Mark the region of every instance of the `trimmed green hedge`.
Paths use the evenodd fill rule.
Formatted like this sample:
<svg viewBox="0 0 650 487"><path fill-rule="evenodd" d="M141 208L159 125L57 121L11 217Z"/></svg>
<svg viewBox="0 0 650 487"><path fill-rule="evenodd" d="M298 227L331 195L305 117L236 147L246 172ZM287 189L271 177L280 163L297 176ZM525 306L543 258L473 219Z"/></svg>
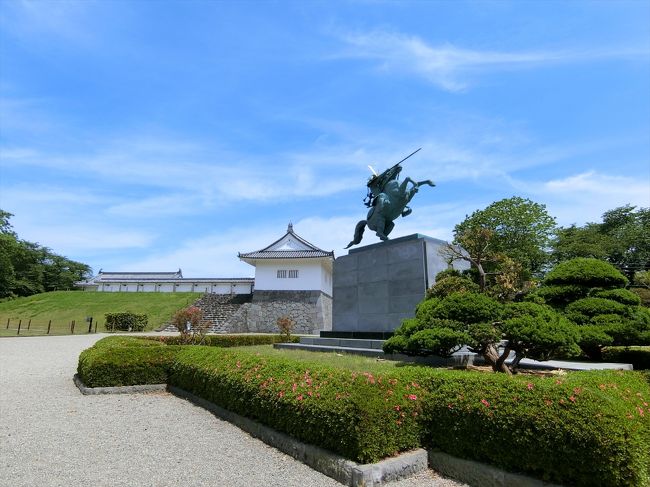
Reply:
<svg viewBox="0 0 650 487"><path fill-rule="evenodd" d="M143 331L148 323L148 318L146 314L138 314L130 312L120 312L116 313L105 313L105 328L108 330L131 331Z"/></svg>
<svg viewBox="0 0 650 487"><path fill-rule="evenodd" d="M127 372L135 370L148 380L159 383L159 377L151 377L140 367L147 357L169 374L168 382L232 411L260 422L305 442L317 445L356 461L371 462L420 446L443 451L455 456L481 461L510 471L526 473L548 481L581 486L647 486L650 481L650 387L642 373L614 371L578 372L561 377L511 376L497 374L412 367L397 368L381 375L353 372L339 368L238 350L196 346L164 346L160 342L117 337L121 342L103 340L82 354L79 371L92 379L95 368L112 379L124 377L113 369L124 367Z"/></svg>
<svg viewBox="0 0 650 487"><path fill-rule="evenodd" d="M226 348L231 347L248 346L263 345L286 342L285 337L275 334L243 335L207 335L202 338L203 342L202 345ZM148 337L151 339L160 341L171 345L182 344L181 338L177 336L163 336L159 337ZM299 342L299 337L292 336L290 342L296 343Z"/></svg>
<svg viewBox="0 0 650 487"><path fill-rule="evenodd" d="M99 341L92 347L82 352L79 358L77 373L84 384L89 387L107 387L167 383L169 371L179 349L175 346L167 346L162 343L146 339L126 337L108 337Z"/></svg>
<svg viewBox="0 0 650 487"><path fill-rule="evenodd" d="M610 264L604 261L593 258L576 258L559 263L544 277L544 284L557 286L576 285L592 288L598 287L606 289L623 287L628 284L628 280L620 271Z"/></svg>
<svg viewBox="0 0 650 487"><path fill-rule="evenodd" d="M452 455L488 463L510 471L527 473L547 481L580 486L646 486L650 480L650 409L648 405L650 389L641 376L635 372L599 371L571 373L562 378L535 378L523 376L508 377L501 374L468 374L460 372L420 375L420 385L431 394L425 399L424 428L426 436L423 442L426 447L439 449Z"/></svg>
<svg viewBox="0 0 650 487"><path fill-rule="evenodd" d="M246 352L203 347L188 347L179 354L170 377L170 384L180 387L229 410L258 421L301 440L327 449L359 462L373 462L397 453L418 447L420 443L420 423L418 419L422 404L416 397L409 399L406 380L383 378L315 364L309 364L287 359L257 355Z"/></svg>
<svg viewBox="0 0 650 487"><path fill-rule="evenodd" d="M608 347L603 350L602 356L604 361L620 363L632 363L634 370L650 370L650 346L639 346L621 347Z"/></svg>

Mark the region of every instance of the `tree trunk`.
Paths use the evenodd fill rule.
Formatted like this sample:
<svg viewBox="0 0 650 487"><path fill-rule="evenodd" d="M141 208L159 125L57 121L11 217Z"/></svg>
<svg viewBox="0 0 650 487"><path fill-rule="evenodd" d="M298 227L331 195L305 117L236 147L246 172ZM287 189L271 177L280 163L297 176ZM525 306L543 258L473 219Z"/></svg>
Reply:
<svg viewBox="0 0 650 487"><path fill-rule="evenodd" d="M495 344L491 344L486 347L483 353L485 359L492 367L495 372L500 372L512 375L510 370L505 363L505 358L501 358L498 353L498 350ZM507 357L507 355L504 356Z"/></svg>
<svg viewBox="0 0 650 487"><path fill-rule="evenodd" d="M482 266L483 265L479 263L475 263L475 265L479 274L479 282L480 292L484 292L487 285L486 280L486 274Z"/></svg>

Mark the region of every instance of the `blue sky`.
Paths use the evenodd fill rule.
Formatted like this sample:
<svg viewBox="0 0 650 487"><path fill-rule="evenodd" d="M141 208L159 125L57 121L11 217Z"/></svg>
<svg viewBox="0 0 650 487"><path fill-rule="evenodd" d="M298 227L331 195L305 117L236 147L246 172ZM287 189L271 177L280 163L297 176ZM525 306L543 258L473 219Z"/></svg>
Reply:
<svg viewBox="0 0 650 487"><path fill-rule="evenodd" d="M357 221L365 217L363 203L369 163L380 171L422 146L422 150L404 164L403 175L436 181L436 188L424 187L412 202L413 214L397 222L392 238L417 232L446 240L464 216L499 199L519 195L544 204L561 225L598 221L604 211L625 204L650 207L650 2L582 2L518 1L514 2L268 1L0 1L0 208L15 214L12 222L19 235L100 270L183 270L186 277L229 277L253 275L253 268L237 260L236 252L260 249L281 236L291 220L297 233L321 247L342 256ZM378 241L367 231L363 244Z"/></svg>

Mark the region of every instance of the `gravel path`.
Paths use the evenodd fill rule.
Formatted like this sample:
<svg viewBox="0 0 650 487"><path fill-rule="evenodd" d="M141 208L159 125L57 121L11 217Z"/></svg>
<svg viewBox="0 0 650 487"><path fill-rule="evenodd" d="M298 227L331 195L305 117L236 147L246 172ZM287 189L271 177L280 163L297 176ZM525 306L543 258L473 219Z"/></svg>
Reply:
<svg viewBox="0 0 650 487"><path fill-rule="evenodd" d="M204 486L245 487L266 486L291 487L324 486L341 487L338 483L254 438L198 407L167 393L85 396L80 393L72 381L80 351L91 345L103 335L77 336L0 338L0 486L5 487L150 486ZM464 485L438 476L431 470L410 479L392 483L389 487L460 487Z"/></svg>

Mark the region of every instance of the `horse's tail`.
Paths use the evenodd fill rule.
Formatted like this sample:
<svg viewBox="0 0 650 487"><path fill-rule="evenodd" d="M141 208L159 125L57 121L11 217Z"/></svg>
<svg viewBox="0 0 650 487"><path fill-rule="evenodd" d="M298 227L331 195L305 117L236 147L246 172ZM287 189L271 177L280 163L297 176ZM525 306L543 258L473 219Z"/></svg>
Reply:
<svg viewBox="0 0 650 487"><path fill-rule="evenodd" d="M363 237L364 232L367 222L366 220L362 220L357 223L357 224L355 228L354 237L352 241L345 247L345 249L349 248L354 245L356 245L360 243Z"/></svg>

